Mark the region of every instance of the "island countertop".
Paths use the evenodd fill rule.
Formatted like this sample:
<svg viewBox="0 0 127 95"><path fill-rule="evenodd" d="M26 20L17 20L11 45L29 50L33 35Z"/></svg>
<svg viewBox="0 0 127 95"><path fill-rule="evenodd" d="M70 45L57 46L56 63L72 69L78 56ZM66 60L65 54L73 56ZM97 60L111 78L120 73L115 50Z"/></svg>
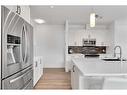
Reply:
<svg viewBox="0 0 127 95"><path fill-rule="evenodd" d="M127 61L123 61L121 64L120 61L112 62L114 61L105 61L98 58L74 58L72 59L73 65L75 65L77 67L84 76L127 76Z"/></svg>

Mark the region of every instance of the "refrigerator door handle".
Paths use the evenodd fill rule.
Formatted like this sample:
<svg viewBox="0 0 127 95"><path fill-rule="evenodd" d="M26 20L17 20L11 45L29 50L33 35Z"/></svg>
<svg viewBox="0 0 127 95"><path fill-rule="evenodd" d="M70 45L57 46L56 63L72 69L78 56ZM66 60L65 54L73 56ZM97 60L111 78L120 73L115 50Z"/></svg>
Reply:
<svg viewBox="0 0 127 95"><path fill-rule="evenodd" d="M24 35L25 37L24 30L24 26L23 24L22 33L22 37L21 50L21 59L23 63L24 61L24 44L25 40L24 42L25 38Z"/></svg>
<svg viewBox="0 0 127 95"><path fill-rule="evenodd" d="M26 62L27 56L27 48L28 50L27 46L28 48L27 44L28 46L27 40L28 42L27 36L27 32L26 25L24 28L25 32L24 30L25 34L25 51L24 62Z"/></svg>
<svg viewBox="0 0 127 95"><path fill-rule="evenodd" d="M32 70L28 71L27 71L21 75L11 80L10 79L10 84L15 82L16 81L20 79L32 71Z"/></svg>
<svg viewBox="0 0 127 95"><path fill-rule="evenodd" d="M22 35L21 38L22 40L21 40L20 53L21 62L23 62L23 52L22 54L23 50L22 47L23 49L23 44L22 46L23 43L23 37L24 25L22 26L21 35Z"/></svg>
<svg viewBox="0 0 127 95"><path fill-rule="evenodd" d="M28 50L27 46L28 48L27 43L28 45L27 40L28 42L27 36L27 32L26 27L27 26L23 25L22 36L22 60L25 64L26 63L27 53L27 48Z"/></svg>

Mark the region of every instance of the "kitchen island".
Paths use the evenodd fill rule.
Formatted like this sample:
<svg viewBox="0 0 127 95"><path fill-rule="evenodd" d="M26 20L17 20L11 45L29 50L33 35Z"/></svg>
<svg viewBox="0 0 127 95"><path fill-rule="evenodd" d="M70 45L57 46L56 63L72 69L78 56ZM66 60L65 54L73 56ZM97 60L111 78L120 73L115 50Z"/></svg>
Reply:
<svg viewBox="0 0 127 95"><path fill-rule="evenodd" d="M105 61L98 58L73 58L72 61L73 69L72 67L71 74L72 88L75 89L102 89L103 87L103 85L105 78L110 77L126 77L127 75L127 61Z"/></svg>

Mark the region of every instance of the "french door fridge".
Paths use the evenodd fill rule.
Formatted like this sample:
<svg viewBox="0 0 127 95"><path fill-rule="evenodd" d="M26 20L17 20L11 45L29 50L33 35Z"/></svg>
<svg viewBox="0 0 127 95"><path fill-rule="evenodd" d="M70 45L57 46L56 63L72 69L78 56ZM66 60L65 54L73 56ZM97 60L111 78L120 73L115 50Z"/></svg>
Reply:
<svg viewBox="0 0 127 95"><path fill-rule="evenodd" d="M28 23L21 17L17 14L11 11L7 8L3 6L1 6L1 19L2 31L1 35L2 39L2 42L1 47L2 45L1 52L2 53L1 60L1 68L2 72L1 77L1 88L4 89L32 89L33 81L33 44L33 30L32 26Z"/></svg>

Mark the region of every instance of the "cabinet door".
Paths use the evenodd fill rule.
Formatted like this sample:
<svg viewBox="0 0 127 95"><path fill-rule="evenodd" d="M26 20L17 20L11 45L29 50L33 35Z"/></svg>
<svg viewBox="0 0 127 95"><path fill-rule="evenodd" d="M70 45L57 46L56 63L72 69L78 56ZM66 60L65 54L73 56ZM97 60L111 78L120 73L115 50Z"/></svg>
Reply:
<svg viewBox="0 0 127 95"><path fill-rule="evenodd" d="M79 89L79 73L76 67L73 65L73 69L71 71L71 83L72 89Z"/></svg>
<svg viewBox="0 0 127 95"><path fill-rule="evenodd" d="M71 83L72 89L87 89L88 88L87 85L88 85L86 81L85 82L85 77L84 77L76 66L73 66L73 69L71 71Z"/></svg>
<svg viewBox="0 0 127 95"><path fill-rule="evenodd" d="M72 68L71 73L71 86L73 90L74 88L74 72Z"/></svg>
<svg viewBox="0 0 127 95"><path fill-rule="evenodd" d="M42 76L43 74L43 62L41 57L35 57L34 62L34 68L33 66L34 70L34 86Z"/></svg>
<svg viewBox="0 0 127 95"><path fill-rule="evenodd" d="M38 60L38 66L39 66L38 70L39 68L38 72L39 76L38 74L39 80L42 76L43 72L43 62L41 57L39 57Z"/></svg>
<svg viewBox="0 0 127 95"><path fill-rule="evenodd" d="M41 73L41 77L43 74L43 59L44 58L40 57L40 65Z"/></svg>
<svg viewBox="0 0 127 95"><path fill-rule="evenodd" d="M38 64L37 60L34 60L33 71L34 69L33 81L34 82L33 85L34 83L34 87L38 80Z"/></svg>
<svg viewBox="0 0 127 95"><path fill-rule="evenodd" d="M79 73L77 68L75 66L74 71L74 89L79 89Z"/></svg>

